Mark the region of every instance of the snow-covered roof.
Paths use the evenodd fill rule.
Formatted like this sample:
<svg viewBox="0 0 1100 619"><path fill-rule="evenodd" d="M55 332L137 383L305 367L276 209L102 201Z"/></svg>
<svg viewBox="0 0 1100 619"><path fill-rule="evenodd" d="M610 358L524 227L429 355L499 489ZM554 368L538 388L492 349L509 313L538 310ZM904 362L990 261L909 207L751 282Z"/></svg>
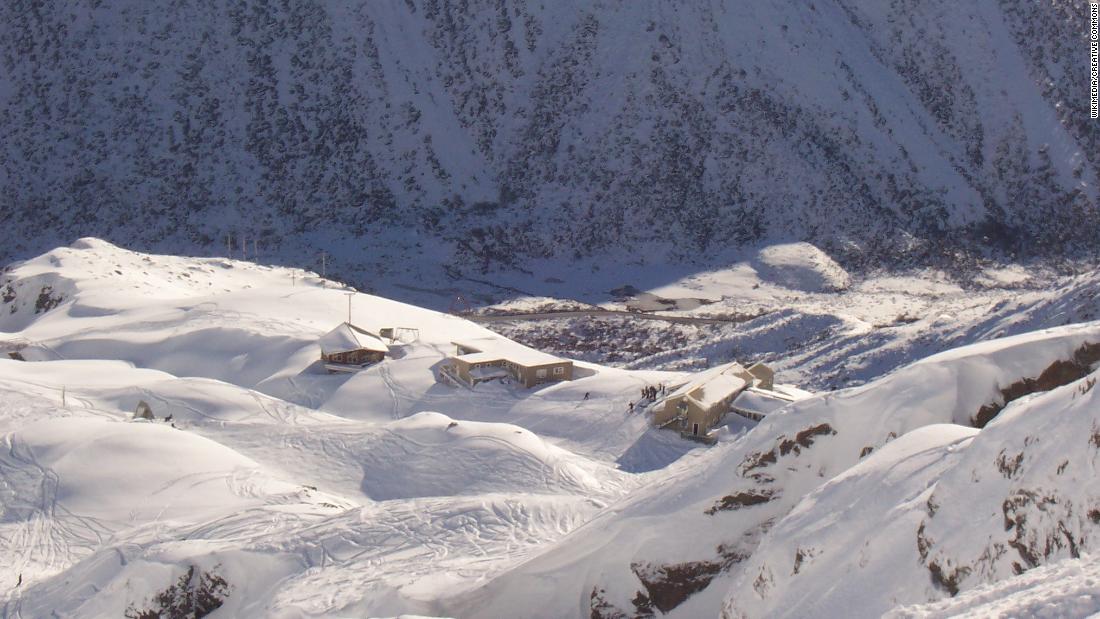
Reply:
<svg viewBox="0 0 1100 619"><path fill-rule="evenodd" d="M319 343L324 354L333 354L363 349L385 353L390 349L379 337L360 328L345 322L335 328L320 338Z"/></svg>
<svg viewBox="0 0 1100 619"><path fill-rule="evenodd" d="M738 362L731 362L726 364L713 367L699 373L691 380L670 393L668 397L671 398L680 397L686 395L719 376L728 374L729 375L738 376L746 371Z"/></svg>
<svg viewBox="0 0 1100 619"><path fill-rule="evenodd" d="M766 415L788 404L793 401L792 399L777 393L751 388L742 392L732 403L732 407L762 415Z"/></svg>
<svg viewBox="0 0 1100 619"><path fill-rule="evenodd" d="M690 392L689 396L703 406L708 408L717 404L722 400L744 389L748 384L743 378L727 373L720 373Z"/></svg>
<svg viewBox="0 0 1100 619"><path fill-rule="evenodd" d="M464 349L478 351L455 357L470 363L488 362L498 360L507 360L523 366L532 366L561 363L567 360L533 349L503 338L491 337L483 337L451 342L455 345Z"/></svg>
<svg viewBox="0 0 1100 619"><path fill-rule="evenodd" d="M464 361L468 363L480 363L493 362L502 360L502 355L489 352L477 352L458 356Z"/></svg>
<svg viewBox="0 0 1100 619"><path fill-rule="evenodd" d="M813 392L807 391L791 385L778 383L773 385L771 392L794 401L808 398L814 396Z"/></svg>

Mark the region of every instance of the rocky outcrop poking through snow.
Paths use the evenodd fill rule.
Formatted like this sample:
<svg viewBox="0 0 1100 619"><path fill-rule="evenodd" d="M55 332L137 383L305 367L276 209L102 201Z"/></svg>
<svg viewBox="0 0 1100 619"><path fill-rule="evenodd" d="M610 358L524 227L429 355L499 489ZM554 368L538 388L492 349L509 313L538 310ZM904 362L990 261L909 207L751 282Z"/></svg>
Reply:
<svg viewBox="0 0 1100 619"><path fill-rule="evenodd" d="M954 425L932 425L904 435L810 494L772 529L733 585L724 610L727 617L790 617L814 615L878 616L895 605L920 603L955 596L976 587L1006 581L1032 569L1095 551L1100 542L1100 487L1095 466L1100 445L1100 394L1095 388L1099 373L1071 384L1009 405L1000 416L979 433Z"/></svg>
<svg viewBox="0 0 1100 619"><path fill-rule="evenodd" d="M969 497L984 492L990 475L1008 484L1004 471L1020 479L1032 462L1026 454L1043 445L1053 450L1062 441L1044 436L1092 436L1090 420L1079 414L1076 429L1020 432L1014 436L1045 435L1035 443L1001 452L1012 429L1002 429L1010 420L1029 418L1023 407L1042 398L1016 400L982 431L970 426L970 415L1006 386L1035 375L1100 339L1100 326L1091 324L1045 331L960 348L916 362L868 385L800 401L769 417L736 443L722 443L704 456L675 463L660 486L634 495L539 558L487 585L468 608L473 614L494 614L520 599L540 601L538 617L569 614L575 599L549 599L538 592L549 572L564 589L583 592L583 604L597 617L641 617L656 607L655 589L669 613L687 616L724 606L729 617L798 616L876 616L895 605L936 599L989 580L977 565L994 557L1000 578L1015 573L1008 552L1024 567L1072 553L1089 542L1081 532L1090 508L1074 502L1071 518L1062 521L1070 538L1046 516L1053 508L1045 484L1034 483L998 490L979 506ZM952 492L950 510L940 488L929 489L949 473L968 484L973 470L984 483ZM961 556L951 549L966 547L962 539L985 540L991 534L1000 546L976 547ZM1081 381L1040 397L1069 398L1089 383ZM1035 480L1058 477L1058 462L1034 470ZM1066 483L1081 484L1085 470L1065 466ZM1023 520L1005 533L1005 513ZM1051 411L1043 418L1055 425L1061 414ZM851 599L867 597L867 606L852 606ZM990 516L972 527L976 513ZM1087 448L1078 460L1088 467ZM1054 496L1059 506L1067 497Z"/></svg>

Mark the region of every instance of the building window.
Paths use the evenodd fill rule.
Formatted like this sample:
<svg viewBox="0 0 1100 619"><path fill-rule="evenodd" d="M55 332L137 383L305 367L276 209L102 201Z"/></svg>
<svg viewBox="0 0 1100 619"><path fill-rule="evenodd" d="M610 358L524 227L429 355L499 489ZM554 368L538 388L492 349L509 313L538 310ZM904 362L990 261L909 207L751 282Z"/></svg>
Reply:
<svg viewBox="0 0 1100 619"><path fill-rule="evenodd" d="M541 368L536 370L536 377L539 378L546 378L547 376L547 371L545 368Z"/></svg>
<svg viewBox="0 0 1100 619"><path fill-rule="evenodd" d="M554 367L553 371L554 375L564 375L564 367L560 366L556 367Z"/></svg>

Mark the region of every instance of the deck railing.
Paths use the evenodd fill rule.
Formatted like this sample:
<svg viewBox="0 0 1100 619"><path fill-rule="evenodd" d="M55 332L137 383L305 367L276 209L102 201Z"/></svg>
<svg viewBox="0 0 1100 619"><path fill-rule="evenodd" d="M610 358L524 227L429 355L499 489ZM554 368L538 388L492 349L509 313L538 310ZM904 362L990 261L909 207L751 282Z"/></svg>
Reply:
<svg viewBox="0 0 1100 619"><path fill-rule="evenodd" d="M456 387L462 386L468 389L472 387L459 377L453 366L446 365L439 368L439 375L442 380L439 382L449 383Z"/></svg>

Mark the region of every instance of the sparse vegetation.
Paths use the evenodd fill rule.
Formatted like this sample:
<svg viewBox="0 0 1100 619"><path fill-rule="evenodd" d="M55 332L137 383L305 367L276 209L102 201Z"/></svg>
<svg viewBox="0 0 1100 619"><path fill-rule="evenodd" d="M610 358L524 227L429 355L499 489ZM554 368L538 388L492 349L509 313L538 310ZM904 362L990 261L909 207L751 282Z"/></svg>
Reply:
<svg viewBox="0 0 1100 619"><path fill-rule="evenodd" d="M512 323L493 323L488 326L495 332L540 350L602 364L628 366L634 362L688 347L694 342L716 338L732 331L736 327L729 325L688 325L641 321L627 317L585 317L585 318L527 321ZM677 359L660 366L672 370L681 362Z"/></svg>
<svg viewBox="0 0 1100 619"><path fill-rule="evenodd" d="M1017 453L1014 457L1010 457L1005 454L1005 450L1001 450L996 460L995 464L997 468L1006 478L1010 479L1015 476L1019 470L1024 458L1023 452Z"/></svg>

